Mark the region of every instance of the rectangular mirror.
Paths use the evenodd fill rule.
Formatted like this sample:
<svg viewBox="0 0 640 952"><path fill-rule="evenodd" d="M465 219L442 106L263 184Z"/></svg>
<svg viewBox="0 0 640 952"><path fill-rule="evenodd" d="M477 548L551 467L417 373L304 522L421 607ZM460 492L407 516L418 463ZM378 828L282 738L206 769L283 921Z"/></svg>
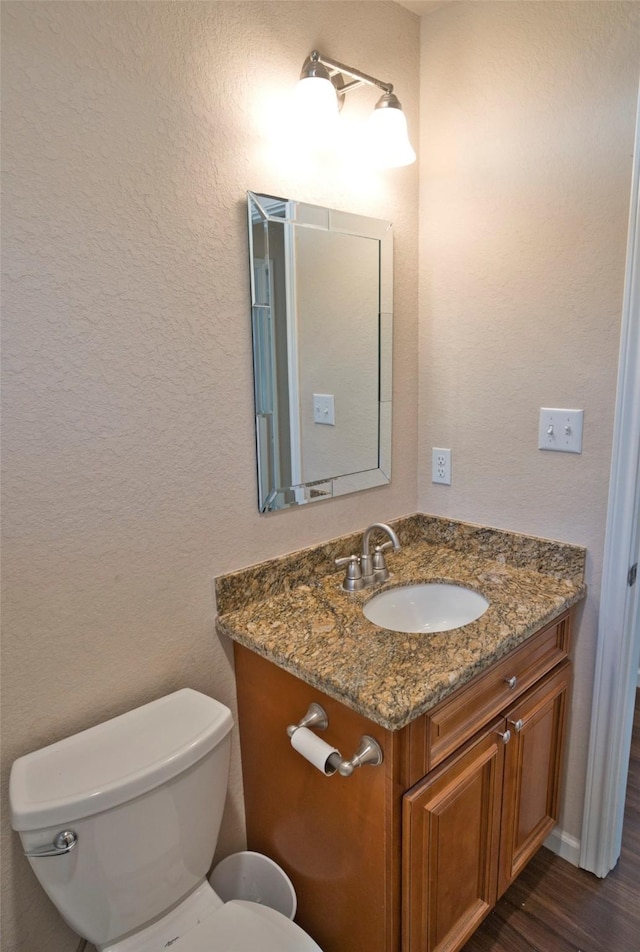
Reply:
<svg viewBox="0 0 640 952"><path fill-rule="evenodd" d="M393 248L391 223L286 199L248 192L248 205L259 510L264 513L389 483L391 474L391 405Z"/></svg>

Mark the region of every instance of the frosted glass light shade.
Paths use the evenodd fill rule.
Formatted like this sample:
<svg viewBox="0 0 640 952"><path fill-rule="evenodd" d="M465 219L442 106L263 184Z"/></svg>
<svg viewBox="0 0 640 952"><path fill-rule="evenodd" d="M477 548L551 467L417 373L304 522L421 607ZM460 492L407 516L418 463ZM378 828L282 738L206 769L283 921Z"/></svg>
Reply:
<svg viewBox="0 0 640 952"><path fill-rule="evenodd" d="M296 104L299 114L307 119L310 123L316 122L321 125L327 124L336 118L338 110L338 102L335 88L330 80L318 77L306 77L299 80L296 89Z"/></svg>
<svg viewBox="0 0 640 952"><path fill-rule="evenodd" d="M374 162L381 167L387 168L398 167L409 165L416 161L416 154L409 140L406 117L400 108L386 106L381 108L376 108L368 120L367 137L367 144Z"/></svg>

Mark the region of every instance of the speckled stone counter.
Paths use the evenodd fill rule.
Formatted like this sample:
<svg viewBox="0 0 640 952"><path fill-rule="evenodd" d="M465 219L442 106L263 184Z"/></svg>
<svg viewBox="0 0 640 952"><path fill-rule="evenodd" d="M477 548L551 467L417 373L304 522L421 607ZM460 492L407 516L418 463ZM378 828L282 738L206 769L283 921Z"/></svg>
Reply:
<svg viewBox="0 0 640 952"><path fill-rule="evenodd" d="M247 647L389 730L400 729L479 673L584 597L584 548L419 514L391 522L400 539L402 550L388 553L389 581L358 593L345 593L341 587L344 571L335 569L333 558L360 552L362 532L217 578L218 632ZM363 616L362 605L373 596L393 586L425 581L454 582L481 592L491 604L483 616L475 622L450 632L423 634L394 633L377 627ZM375 535L372 541L379 542L386 537Z"/></svg>

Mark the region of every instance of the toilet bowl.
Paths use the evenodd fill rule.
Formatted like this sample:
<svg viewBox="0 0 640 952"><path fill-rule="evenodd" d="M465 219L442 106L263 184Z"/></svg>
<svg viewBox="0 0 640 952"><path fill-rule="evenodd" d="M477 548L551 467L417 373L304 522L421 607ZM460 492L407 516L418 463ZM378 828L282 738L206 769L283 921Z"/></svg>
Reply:
<svg viewBox="0 0 640 952"><path fill-rule="evenodd" d="M223 902L205 878L214 855L226 795L230 750L231 712L219 702L191 689L183 689L14 761L10 779L11 820L38 880L69 926L103 952L239 952L322 952L304 931L282 914L261 904L239 900Z"/></svg>

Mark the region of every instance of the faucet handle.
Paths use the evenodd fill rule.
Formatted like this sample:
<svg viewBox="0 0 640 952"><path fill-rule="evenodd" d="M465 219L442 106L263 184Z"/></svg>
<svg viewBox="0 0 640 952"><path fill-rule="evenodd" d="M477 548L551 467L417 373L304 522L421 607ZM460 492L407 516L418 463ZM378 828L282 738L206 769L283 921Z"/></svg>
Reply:
<svg viewBox="0 0 640 952"><path fill-rule="evenodd" d="M342 588L346 591L356 591L361 590L364 586L359 556L353 555L348 557L340 558L334 560L336 566L348 565L345 577L342 584Z"/></svg>
<svg viewBox="0 0 640 952"><path fill-rule="evenodd" d="M380 545L376 546L372 558L372 565L375 582L379 582L384 581L389 578L389 573L383 552L384 549L393 547L393 544L390 540Z"/></svg>

